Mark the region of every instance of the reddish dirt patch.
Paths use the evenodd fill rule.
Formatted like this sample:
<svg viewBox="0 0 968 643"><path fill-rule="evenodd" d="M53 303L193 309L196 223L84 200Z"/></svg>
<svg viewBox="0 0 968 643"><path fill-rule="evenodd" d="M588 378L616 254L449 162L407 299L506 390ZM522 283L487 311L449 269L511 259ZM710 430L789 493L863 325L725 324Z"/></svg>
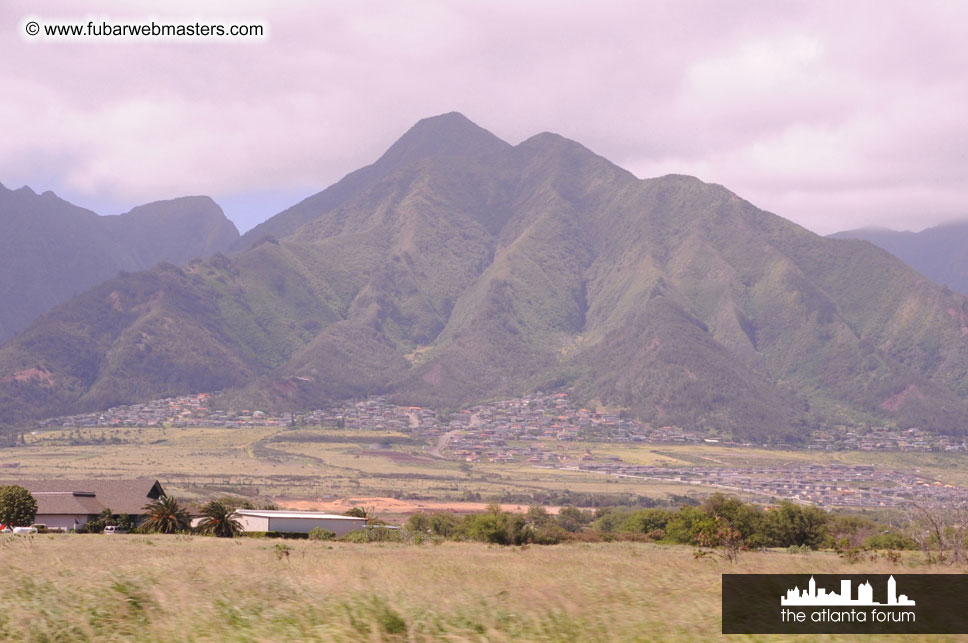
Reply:
<svg viewBox="0 0 968 643"><path fill-rule="evenodd" d="M915 385L909 385L906 389L892 396L881 403L881 407L893 412L897 411L902 407L909 396L914 396L923 401L925 397Z"/></svg>
<svg viewBox="0 0 968 643"><path fill-rule="evenodd" d="M440 387L442 368L439 363L433 366L423 377L424 381L436 388Z"/></svg>
<svg viewBox="0 0 968 643"><path fill-rule="evenodd" d="M123 312L123 307L121 302L120 295L118 291L113 291L108 295L108 299L111 304L113 309L119 312Z"/></svg>
<svg viewBox="0 0 968 643"><path fill-rule="evenodd" d="M403 515L421 512L437 512L472 513L483 512L488 505L482 502L458 502L423 500L402 500L386 497L365 497L334 499L321 499L281 498L271 499L282 508L298 510L311 510L342 513L356 506L372 508L376 514L396 514ZM502 504L502 510L524 514L528 509L528 505L510 504ZM545 509L551 514L557 514L561 508L557 506L546 506Z"/></svg>
<svg viewBox="0 0 968 643"><path fill-rule="evenodd" d="M44 369L34 368L30 368L16 372L12 375L0 379L0 381L9 382L9 381L26 382L33 379L39 380L49 385L53 384L52 374Z"/></svg>

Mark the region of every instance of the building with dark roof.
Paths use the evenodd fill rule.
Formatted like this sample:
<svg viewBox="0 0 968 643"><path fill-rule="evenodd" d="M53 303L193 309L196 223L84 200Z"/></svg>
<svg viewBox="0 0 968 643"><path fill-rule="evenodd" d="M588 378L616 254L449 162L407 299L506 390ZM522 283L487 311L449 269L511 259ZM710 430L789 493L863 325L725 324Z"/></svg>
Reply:
<svg viewBox="0 0 968 643"><path fill-rule="evenodd" d="M138 479L36 480L9 481L1 484L14 484L26 488L37 501L38 509L35 522L51 528L75 529L94 519L107 508L114 514L129 514L133 516L141 515L144 505L165 495L164 489L155 478L138 478Z"/></svg>

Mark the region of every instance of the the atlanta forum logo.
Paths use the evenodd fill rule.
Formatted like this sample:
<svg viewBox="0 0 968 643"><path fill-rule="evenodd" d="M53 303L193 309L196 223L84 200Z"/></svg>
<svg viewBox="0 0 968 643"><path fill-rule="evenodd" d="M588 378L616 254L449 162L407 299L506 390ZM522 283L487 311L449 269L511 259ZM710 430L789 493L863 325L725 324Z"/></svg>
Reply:
<svg viewBox="0 0 968 643"><path fill-rule="evenodd" d="M968 634L968 574L937 573L931 574L893 573L788 574L722 574L722 630L724 634Z"/></svg>
<svg viewBox="0 0 968 643"><path fill-rule="evenodd" d="M865 623L870 618L872 622L887 623L915 622L916 618L915 611L902 608L914 607L917 602L903 594L898 595L896 579L891 574L886 583L886 602L874 601L874 589L869 581L859 584L854 599L851 579L840 579L840 592L819 588L812 575L805 589L795 586L787 591L786 595L780 597L781 610L780 615L782 622L805 622L808 618L814 623L829 622L849 622ZM826 608L825 609L797 610L792 607Z"/></svg>

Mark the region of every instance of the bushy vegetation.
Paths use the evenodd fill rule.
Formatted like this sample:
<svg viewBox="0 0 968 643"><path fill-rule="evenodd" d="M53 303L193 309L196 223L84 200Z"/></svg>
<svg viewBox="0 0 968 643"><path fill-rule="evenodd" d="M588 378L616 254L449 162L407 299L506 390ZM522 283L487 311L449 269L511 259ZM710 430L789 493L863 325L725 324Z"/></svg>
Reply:
<svg viewBox="0 0 968 643"><path fill-rule="evenodd" d="M327 529L320 527L313 527L308 534L308 539L314 541L324 541L333 540L337 537L335 533Z"/></svg>
<svg viewBox="0 0 968 643"><path fill-rule="evenodd" d="M77 533L103 533L106 526L115 526L129 532L134 532L137 528L137 517L126 514L115 514L110 508L106 508L94 519L77 528Z"/></svg>
<svg viewBox="0 0 968 643"><path fill-rule="evenodd" d="M418 513L411 516L406 525L407 533L444 539L477 541L500 545L553 544L569 541L633 540L728 549L793 548L801 550L856 548L861 549L915 549L915 542L898 529L888 528L862 516L830 514L819 508L782 501L777 506L763 507L717 493L711 496L700 506L687 505L678 509L656 508L603 507L593 511L569 507L562 508L557 515L551 515L542 506L532 506L525 515L507 512L494 505L483 513L460 517L451 513Z"/></svg>

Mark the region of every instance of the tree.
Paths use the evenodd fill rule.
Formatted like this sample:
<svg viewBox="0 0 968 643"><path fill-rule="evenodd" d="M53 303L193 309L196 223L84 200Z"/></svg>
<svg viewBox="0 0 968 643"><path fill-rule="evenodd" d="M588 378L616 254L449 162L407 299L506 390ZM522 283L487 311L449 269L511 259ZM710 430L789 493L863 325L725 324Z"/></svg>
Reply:
<svg viewBox="0 0 968 643"><path fill-rule="evenodd" d="M13 485L0 487L0 524L11 527L18 526L30 526L35 520L37 509L37 503L28 490L20 486Z"/></svg>
<svg viewBox="0 0 968 643"><path fill-rule="evenodd" d="M696 542L702 547L716 548L723 547L723 556L732 563L736 562L739 552L743 547L743 536L740 531L731 526L726 519L717 515L711 528L704 529L697 535Z"/></svg>
<svg viewBox="0 0 968 643"><path fill-rule="evenodd" d="M526 514L526 518L531 525L535 527L543 526L551 524L554 522L554 517L550 515L544 507L540 505L531 505Z"/></svg>
<svg viewBox="0 0 968 643"><path fill-rule="evenodd" d="M666 525L665 536L669 541L681 544L696 544L700 533L710 533L716 529L715 518L696 507L684 506L670 517Z"/></svg>
<svg viewBox="0 0 968 643"><path fill-rule="evenodd" d="M573 506L560 508L557 518L558 525L570 532L579 532L594 518L591 514L583 511Z"/></svg>
<svg viewBox="0 0 968 643"><path fill-rule="evenodd" d="M459 529L459 519L451 513L441 512L437 512L429 514L419 512L410 516L406 526L407 530L413 533L427 533L444 537L452 537Z"/></svg>
<svg viewBox="0 0 968 643"><path fill-rule="evenodd" d="M504 545L521 545L532 541L534 532L524 516L501 511L497 505L490 505L484 513L466 516L461 527L464 536L472 540Z"/></svg>
<svg viewBox="0 0 968 643"><path fill-rule="evenodd" d="M745 544L756 547L767 545L767 537L764 533L764 512L756 505L744 503L738 499L716 492L706 499L702 507L709 515L740 533ZM716 528L715 533L721 530Z"/></svg>
<svg viewBox="0 0 968 643"><path fill-rule="evenodd" d="M965 541L968 536L968 505L936 507L924 506L916 502L910 502L915 510L907 529L907 534L922 551L929 563L938 563L959 564L965 561Z"/></svg>
<svg viewBox="0 0 968 643"><path fill-rule="evenodd" d="M622 532L641 533L650 534L661 530L664 532L670 520L675 514L670 510L655 508L648 508L633 512L622 520L618 525L616 530Z"/></svg>
<svg viewBox="0 0 968 643"><path fill-rule="evenodd" d="M144 506L146 518L143 527L146 531L150 531L167 534L171 534L190 530L191 518L187 510L180 506L175 497L163 496Z"/></svg>
<svg viewBox="0 0 968 643"><path fill-rule="evenodd" d="M376 522L376 516L375 518L374 508L368 508L360 506L355 506L344 512L344 515L361 518L365 518L368 525Z"/></svg>
<svg viewBox="0 0 968 643"><path fill-rule="evenodd" d="M779 505L768 512L764 519L764 525L770 545L779 547L804 546L814 549L818 548L824 541L828 532L829 515L819 507L797 505L788 500L782 500Z"/></svg>
<svg viewBox="0 0 968 643"><path fill-rule="evenodd" d="M214 500L205 504L201 510L202 520L199 524L199 530L204 533L218 537L236 537L242 532L242 524L233 516L234 510L218 500Z"/></svg>

